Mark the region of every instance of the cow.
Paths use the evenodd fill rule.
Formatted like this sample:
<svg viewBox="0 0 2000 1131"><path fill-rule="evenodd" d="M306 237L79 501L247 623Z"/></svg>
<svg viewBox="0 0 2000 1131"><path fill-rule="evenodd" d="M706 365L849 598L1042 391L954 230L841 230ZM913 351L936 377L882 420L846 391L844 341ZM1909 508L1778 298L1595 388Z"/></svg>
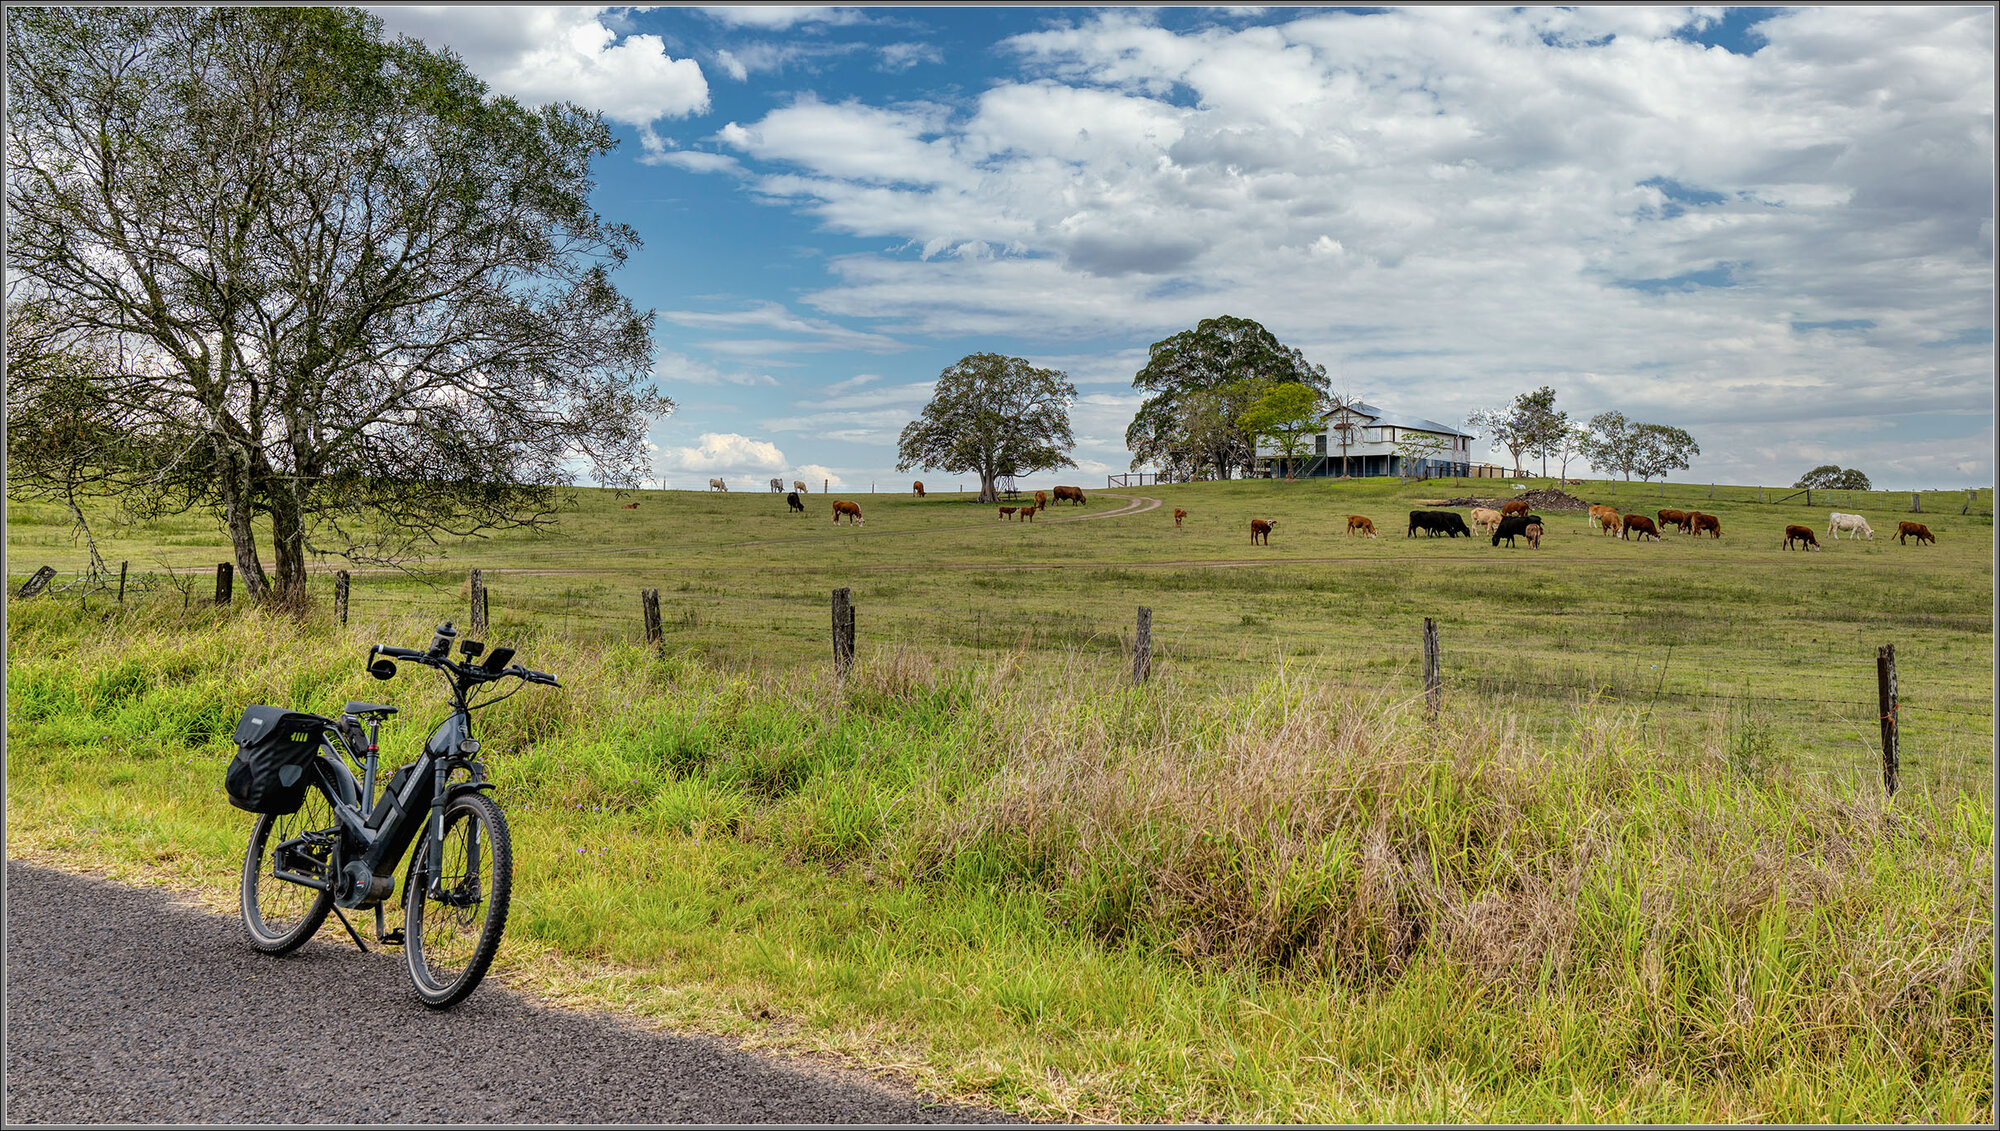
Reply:
<svg viewBox="0 0 2000 1131"><path fill-rule="evenodd" d="M1629 540L1633 531L1638 531L1642 539L1648 535L1656 541L1660 540L1660 534L1652 519L1644 515L1630 514L1623 517L1621 538Z"/></svg>
<svg viewBox="0 0 2000 1131"><path fill-rule="evenodd" d="M1252 519L1250 525L1252 545L1258 544L1260 538L1267 547L1269 535L1277 520L1270 520Z"/></svg>
<svg viewBox="0 0 2000 1131"><path fill-rule="evenodd" d="M999 518L1004 521L1011 521L1013 517L1017 512L1019 508L1012 506L1002 506L998 508Z"/></svg>
<svg viewBox="0 0 2000 1131"><path fill-rule="evenodd" d="M1039 507L1035 505L1021 507L1019 514L1022 520L1031 522Z"/></svg>
<svg viewBox="0 0 2000 1131"><path fill-rule="evenodd" d="M1530 525L1539 527L1542 522L1541 516L1530 514L1524 515L1511 515L1502 519L1492 535L1492 545L1497 547L1504 537L1512 548L1517 536L1526 534Z"/></svg>
<svg viewBox="0 0 2000 1131"><path fill-rule="evenodd" d="M914 496L918 498L925 498L925 489L922 481L914 481L912 491Z"/></svg>
<svg viewBox="0 0 2000 1131"><path fill-rule="evenodd" d="M1043 509L1047 507L1048 503L1048 497L1047 492L1038 490L1034 493L1035 505L1038 509Z"/></svg>
<svg viewBox="0 0 2000 1131"><path fill-rule="evenodd" d="M726 484L722 478L712 478L709 482L709 489L712 491L720 491L727 492Z"/></svg>
<svg viewBox="0 0 2000 1131"><path fill-rule="evenodd" d="M1899 543L1907 545L1907 537L1916 536L1919 546L1927 542L1935 544L1935 537L1928 529L1926 525L1911 521L1900 521L1897 536Z"/></svg>
<svg viewBox="0 0 2000 1131"><path fill-rule="evenodd" d="M1514 499L1501 504L1500 512L1503 517L1520 514L1525 514L1531 509L1529 504L1526 500Z"/></svg>
<svg viewBox="0 0 2000 1131"><path fill-rule="evenodd" d="M1545 530L1540 522L1528 524L1524 532L1532 549L1539 549L1539 543Z"/></svg>
<svg viewBox="0 0 2000 1131"><path fill-rule="evenodd" d="M1830 537L1838 541L1838 531L1847 531L1851 539L1863 534L1872 542L1873 534L1872 529L1863 516L1830 511L1830 521L1827 533Z"/></svg>
<svg viewBox="0 0 2000 1131"><path fill-rule="evenodd" d="M797 491L787 493L788 513L806 513L806 509Z"/></svg>
<svg viewBox="0 0 2000 1131"><path fill-rule="evenodd" d="M1589 509L1589 517L1593 527L1605 533L1616 534L1622 525L1622 517L1618 509L1603 505L1592 505Z"/></svg>
<svg viewBox="0 0 2000 1131"><path fill-rule="evenodd" d="M1177 529L1181 528L1183 520L1188 516L1184 509L1176 508L1173 513L1174 522Z"/></svg>
<svg viewBox="0 0 2000 1131"><path fill-rule="evenodd" d="M635 502L622 505L622 509L637 509L639 504Z"/></svg>
<svg viewBox="0 0 2000 1131"><path fill-rule="evenodd" d="M774 477L768 480L770 490L774 493L784 493L784 487L782 479Z"/></svg>
<svg viewBox="0 0 2000 1131"><path fill-rule="evenodd" d="M1472 526L1483 533L1489 533L1500 525L1503 517L1500 511L1489 508L1475 507L1470 512Z"/></svg>
<svg viewBox="0 0 2000 1131"><path fill-rule="evenodd" d="M800 494L803 495L808 493L806 483L803 481L794 480L792 485L794 490Z"/></svg>
<svg viewBox="0 0 2000 1131"><path fill-rule="evenodd" d="M1794 524L1786 526L1783 548L1788 550L1793 548L1795 540L1799 543L1799 549L1820 549L1814 531L1808 527Z"/></svg>
<svg viewBox="0 0 2000 1131"><path fill-rule="evenodd" d="M1687 513L1677 509L1662 509L1657 512L1659 521L1659 527L1663 531L1670 527L1675 529L1686 530Z"/></svg>
<svg viewBox="0 0 2000 1131"><path fill-rule="evenodd" d="M1432 537L1442 534L1454 538L1461 534L1471 537L1472 533L1461 515L1450 511L1410 511L1410 527L1405 537L1414 537L1417 529L1423 529Z"/></svg>
<svg viewBox="0 0 2000 1131"><path fill-rule="evenodd" d="M1689 512L1686 530L1689 534L1697 535L1706 532L1716 539L1720 538L1720 526L1719 517L1698 512Z"/></svg>
<svg viewBox="0 0 2000 1131"><path fill-rule="evenodd" d="M1074 505L1087 505L1085 494L1081 489L1073 486L1067 486L1057 485L1053 491L1053 499L1057 502L1069 501Z"/></svg>
<svg viewBox="0 0 2000 1131"><path fill-rule="evenodd" d="M834 524L839 524L841 517L845 514L850 520L850 525L859 526L865 523L857 504L850 501L841 500L834 502L832 506Z"/></svg>
<svg viewBox="0 0 2000 1131"><path fill-rule="evenodd" d="M1363 533L1369 538L1376 538L1377 536L1372 519L1367 516L1357 515L1349 515L1347 522L1347 534L1352 535L1359 531Z"/></svg>

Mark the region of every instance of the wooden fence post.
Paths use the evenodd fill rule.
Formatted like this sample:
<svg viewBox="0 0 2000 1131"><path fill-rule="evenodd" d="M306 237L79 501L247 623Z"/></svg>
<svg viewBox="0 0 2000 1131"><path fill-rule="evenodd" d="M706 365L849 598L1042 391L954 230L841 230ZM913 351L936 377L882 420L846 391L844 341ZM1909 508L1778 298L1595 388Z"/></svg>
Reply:
<svg viewBox="0 0 2000 1131"><path fill-rule="evenodd" d="M488 626L488 611L487 592L483 583L482 570L472 569L469 576L470 596L469 622L472 631L484 631Z"/></svg>
<svg viewBox="0 0 2000 1131"><path fill-rule="evenodd" d="M1976 490L1968 490L1965 502L1962 506L1961 515L1966 515L1969 511L1969 509L1976 497Z"/></svg>
<svg viewBox="0 0 2000 1131"><path fill-rule="evenodd" d="M855 649L855 609L850 600L851 592L849 588L837 588L832 591L832 625L833 647L836 675L845 679L852 665Z"/></svg>
<svg viewBox="0 0 2000 1131"><path fill-rule="evenodd" d="M1759 488L1759 495L1758 500L1760 504L1764 504L1765 500L1764 488L1760 485Z"/></svg>
<svg viewBox="0 0 2000 1131"><path fill-rule="evenodd" d="M1142 684L1149 678L1151 655L1151 640L1150 636L1152 611L1149 607L1138 607L1136 632L1134 644L1133 671L1132 678L1135 686Z"/></svg>
<svg viewBox="0 0 2000 1131"><path fill-rule="evenodd" d="M1714 498L1715 484L1712 482L1708 493L1708 497L1711 501Z"/></svg>
<svg viewBox="0 0 2000 1131"><path fill-rule="evenodd" d="M228 562L218 563L216 574L216 581L214 602L218 605L228 604L231 600L233 587L233 564Z"/></svg>
<svg viewBox="0 0 2000 1131"><path fill-rule="evenodd" d="M1439 641L1437 627L1433 618L1425 617L1424 622L1424 648L1423 675L1428 716L1434 720L1441 709L1442 686Z"/></svg>
<svg viewBox="0 0 2000 1131"><path fill-rule="evenodd" d="M1913 513L1921 513L1921 494L1917 491L1912 491L1912 507L1911 509Z"/></svg>
<svg viewBox="0 0 2000 1131"><path fill-rule="evenodd" d="M349 571L341 570L336 573L335 584L335 611L338 624L343 627L348 625L348 618L350 583Z"/></svg>
<svg viewBox="0 0 2000 1131"><path fill-rule="evenodd" d="M642 589L641 594L645 642L658 647L664 652L664 640L658 589Z"/></svg>
<svg viewBox="0 0 2000 1131"><path fill-rule="evenodd" d="M120 604L124 603L126 585L127 573L129 565L129 561L121 561L118 592L117 599Z"/></svg>
<svg viewBox="0 0 2000 1131"><path fill-rule="evenodd" d="M1894 646L1890 644L1881 646L1878 651L1878 703L1880 710L1881 735L1883 750L1883 780L1887 794L1892 798L1897 789L1899 780L1899 758L1897 716L1898 693Z"/></svg>
<svg viewBox="0 0 2000 1131"><path fill-rule="evenodd" d="M49 583L55 576L57 571L51 566L44 565L38 569L34 575L24 583L17 595L21 600L38 595Z"/></svg>

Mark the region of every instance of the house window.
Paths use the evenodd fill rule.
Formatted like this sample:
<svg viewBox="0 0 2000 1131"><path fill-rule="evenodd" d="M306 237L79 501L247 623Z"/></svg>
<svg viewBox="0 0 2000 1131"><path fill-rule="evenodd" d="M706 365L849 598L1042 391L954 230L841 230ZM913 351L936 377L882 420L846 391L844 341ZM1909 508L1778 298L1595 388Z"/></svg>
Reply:
<svg viewBox="0 0 2000 1131"><path fill-rule="evenodd" d="M1326 456L1328 449L1328 436L1322 433L1315 436L1315 454L1319 456Z"/></svg>

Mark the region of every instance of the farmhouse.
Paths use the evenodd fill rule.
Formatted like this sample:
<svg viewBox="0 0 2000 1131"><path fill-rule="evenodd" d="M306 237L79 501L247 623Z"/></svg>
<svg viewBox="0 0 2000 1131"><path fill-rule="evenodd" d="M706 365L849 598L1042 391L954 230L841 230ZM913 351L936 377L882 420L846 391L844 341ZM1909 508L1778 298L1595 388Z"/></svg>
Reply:
<svg viewBox="0 0 2000 1131"><path fill-rule="evenodd" d="M1500 477L1506 473L1500 467L1470 463L1472 435L1429 419L1394 413L1356 401L1324 415L1325 428L1309 438L1311 446L1295 468L1288 468L1286 458L1276 448L1260 443L1256 452L1257 474L1267 476L1322 477L1343 475L1343 455L1348 476L1410 475L1421 478L1444 475L1470 477ZM1435 451L1406 465L1406 458L1397 448L1414 437L1433 442Z"/></svg>

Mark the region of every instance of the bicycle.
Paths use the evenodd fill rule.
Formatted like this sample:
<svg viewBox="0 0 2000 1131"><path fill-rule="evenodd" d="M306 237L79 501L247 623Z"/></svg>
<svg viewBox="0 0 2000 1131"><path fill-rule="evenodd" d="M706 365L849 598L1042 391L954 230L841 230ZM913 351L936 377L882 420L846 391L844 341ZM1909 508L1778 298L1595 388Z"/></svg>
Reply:
<svg viewBox="0 0 2000 1131"><path fill-rule="evenodd" d="M425 651L372 644L366 668L379 681L395 678L397 660L425 665L445 677L453 710L429 737L418 760L396 769L376 796L380 727L398 707L350 700L338 719L262 705L247 707L234 734L239 750L224 779L231 803L259 815L246 848L241 879L241 912L253 949L273 955L290 953L311 938L333 912L362 951L369 950L344 911L373 909L378 944L404 946L408 972L424 1005L443 1010L466 998L482 980L499 945L511 898L511 840L503 811L490 796L470 713L519 692L520 687L474 703L475 689L510 678L560 688L555 675L510 665L515 649L460 641L461 662L449 658L456 630L446 621ZM389 930L383 907L397 891L395 873L413 844L401 891L403 927ZM358 782L348 758L362 770Z"/></svg>

